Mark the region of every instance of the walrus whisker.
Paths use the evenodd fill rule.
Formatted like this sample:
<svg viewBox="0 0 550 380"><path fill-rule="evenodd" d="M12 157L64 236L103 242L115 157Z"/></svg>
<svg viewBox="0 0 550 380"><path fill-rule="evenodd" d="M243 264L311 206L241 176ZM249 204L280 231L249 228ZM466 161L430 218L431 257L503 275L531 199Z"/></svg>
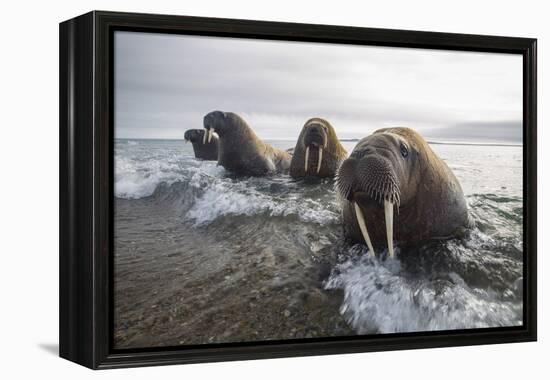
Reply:
<svg viewBox="0 0 550 380"><path fill-rule="evenodd" d="M317 174L319 174L321 166L323 153L323 148L321 147L319 147L318 156L317 170Z"/></svg>
<svg viewBox="0 0 550 380"><path fill-rule="evenodd" d="M305 174L307 174L308 168L309 151L309 146L306 146L305 157Z"/></svg>
<svg viewBox="0 0 550 380"><path fill-rule="evenodd" d="M371 253L372 251L373 256L376 256L372 243L370 239L365 221L364 216L360 208L356 202L354 202L354 205L356 217L358 223L362 234L365 241L370 251Z"/></svg>
<svg viewBox="0 0 550 380"><path fill-rule="evenodd" d="M387 235L388 251L391 259L394 257L393 240L393 203L386 200L384 203L385 212L386 234Z"/></svg>

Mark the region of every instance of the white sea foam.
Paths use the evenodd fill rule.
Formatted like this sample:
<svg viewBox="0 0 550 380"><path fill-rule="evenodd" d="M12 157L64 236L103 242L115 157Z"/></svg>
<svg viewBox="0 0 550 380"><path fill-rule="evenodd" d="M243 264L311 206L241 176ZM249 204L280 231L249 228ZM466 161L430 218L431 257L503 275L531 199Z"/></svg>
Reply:
<svg viewBox="0 0 550 380"><path fill-rule="evenodd" d="M130 173L132 174L127 174L115 182L115 195L120 198L135 199L145 197L151 195L154 191L157 185L162 181L162 177L154 174L148 175L141 175L137 173Z"/></svg>
<svg viewBox="0 0 550 380"><path fill-rule="evenodd" d="M340 311L344 317L360 334L406 332L508 326L520 325L521 304L499 299L497 294L488 289L478 289L469 287L458 274L452 272L444 278L419 278L409 279L403 274L398 261L388 259L384 263L365 255L358 259L351 259L338 266L326 283L326 289L342 289L344 293L344 300Z"/></svg>
<svg viewBox="0 0 550 380"><path fill-rule="evenodd" d="M164 182L172 183L178 179L178 165L172 162L156 160L140 161L132 160L126 157L117 156L115 166L115 194L117 197L133 199L148 196L152 194L159 183Z"/></svg>
<svg viewBox="0 0 550 380"><path fill-rule="evenodd" d="M243 215L248 216L265 213L270 216L283 216L296 215L301 221L321 224L330 224L338 221L338 214L328 209L326 205L319 201L312 199L303 199L299 200L291 196L283 197L262 193L249 186L244 182L235 182L225 179L211 183L204 193L197 199L195 203L187 213L186 218L193 221L196 226L207 225L223 215Z"/></svg>
<svg viewBox="0 0 550 380"><path fill-rule="evenodd" d="M152 195L156 188L161 183L171 184L177 181L197 180L193 175L206 176L218 176L224 172L223 168L217 167L215 162L194 160L186 162L180 155L173 154L159 157L150 157L145 160L141 160L123 155L117 155L115 162L115 196L121 198L136 199Z"/></svg>

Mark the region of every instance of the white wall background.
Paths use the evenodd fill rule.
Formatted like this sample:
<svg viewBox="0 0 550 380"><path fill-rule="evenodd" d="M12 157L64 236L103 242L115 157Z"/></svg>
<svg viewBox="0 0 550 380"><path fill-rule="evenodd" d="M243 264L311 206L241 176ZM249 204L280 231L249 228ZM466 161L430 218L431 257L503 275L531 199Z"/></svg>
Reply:
<svg viewBox="0 0 550 380"><path fill-rule="evenodd" d="M550 143L550 135L545 128L549 98L550 78L548 74L550 42L549 9L543 1L412 1L334 1L328 2L287 0L246 2L241 0L131 1L5 1L2 8L1 34L0 86L2 97L0 137L0 220L1 224L0 305L0 377L5 379L32 378L83 379L88 377L142 379L196 378L282 379L298 377L337 379L353 378L388 379L394 378L451 379L482 378L500 379L541 378L549 373L550 332L547 325L550 282L545 277L550 271L546 254L550 242L546 237L549 207L543 196L548 188L550 151L544 147ZM58 313L58 22L94 9L237 18L434 31L535 37L539 39L539 291L539 342L532 343L300 358L105 371L95 373L57 357Z"/></svg>

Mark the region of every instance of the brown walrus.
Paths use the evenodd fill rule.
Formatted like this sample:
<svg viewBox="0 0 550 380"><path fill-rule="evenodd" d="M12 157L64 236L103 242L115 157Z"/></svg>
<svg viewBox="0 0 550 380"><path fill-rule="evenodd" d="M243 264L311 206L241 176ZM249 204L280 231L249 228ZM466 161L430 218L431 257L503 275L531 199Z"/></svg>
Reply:
<svg viewBox="0 0 550 380"><path fill-rule="evenodd" d="M344 231L346 236L355 242L366 243L372 253L387 244L390 257L394 255L393 244L394 240L405 245L414 245L428 240L448 238L460 234L473 225L469 216L466 201L460 184L451 170L433 151L420 134L410 128L388 128L377 130L371 135L359 141L348 159L343 162L337 173L336 188L342 199ZM398 210L394 219L394 208Z"/></svg>
<svg viewBox="0 0 550 380"><path fill-rule="evenodd" d="M288 172L292 155L287 152L276 148L262 141L241 117L234 113L218 111L213 111L204 116L204 126L206 134L207 142L214 131L219 135L218 150L218 164L223 166L227 170L242 175L260 176L278 173L284 173Z"/></svg>
<svg viewBox="0 0 550 380"><path fill-rule="evenodd" d="M205 141L205 131L201 129L190 129L185 132L184 137L186 142L190 141L192 144L195 156L197 158L205 160L218 160L218 137L214 135L210 137L210 141Z"/></svg>
<svg viewBox="0 0 550 380"><path fill-rule="evenodd" d="M307 176L328 177L333 177L342 161L347 157L347 152L340 143L332 126L329 122L321 118L312 118L307 121L303 127L294 150L290 166L290 175L294 178L299 178Z"/></svg>

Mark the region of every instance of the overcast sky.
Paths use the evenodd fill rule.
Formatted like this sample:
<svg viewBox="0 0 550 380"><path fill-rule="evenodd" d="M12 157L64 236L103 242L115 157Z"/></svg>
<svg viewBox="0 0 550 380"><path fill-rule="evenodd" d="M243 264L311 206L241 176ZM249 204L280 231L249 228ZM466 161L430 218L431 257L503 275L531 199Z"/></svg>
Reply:
<svg viewBox="0 0 550 380"><path fill-rule="evenodd" d="M115 32L115 131L117 138L182 138L186 129L202 127L203 115L214 110L230 111L241 115L262 139L296 139L305 121L312 117L323 117L331 122L340 138L361 138L382 127L405 126L415 128L427 138L445 140L501 142L522 142L522 55L479 53L290 42L124 32Z"/></svg>

